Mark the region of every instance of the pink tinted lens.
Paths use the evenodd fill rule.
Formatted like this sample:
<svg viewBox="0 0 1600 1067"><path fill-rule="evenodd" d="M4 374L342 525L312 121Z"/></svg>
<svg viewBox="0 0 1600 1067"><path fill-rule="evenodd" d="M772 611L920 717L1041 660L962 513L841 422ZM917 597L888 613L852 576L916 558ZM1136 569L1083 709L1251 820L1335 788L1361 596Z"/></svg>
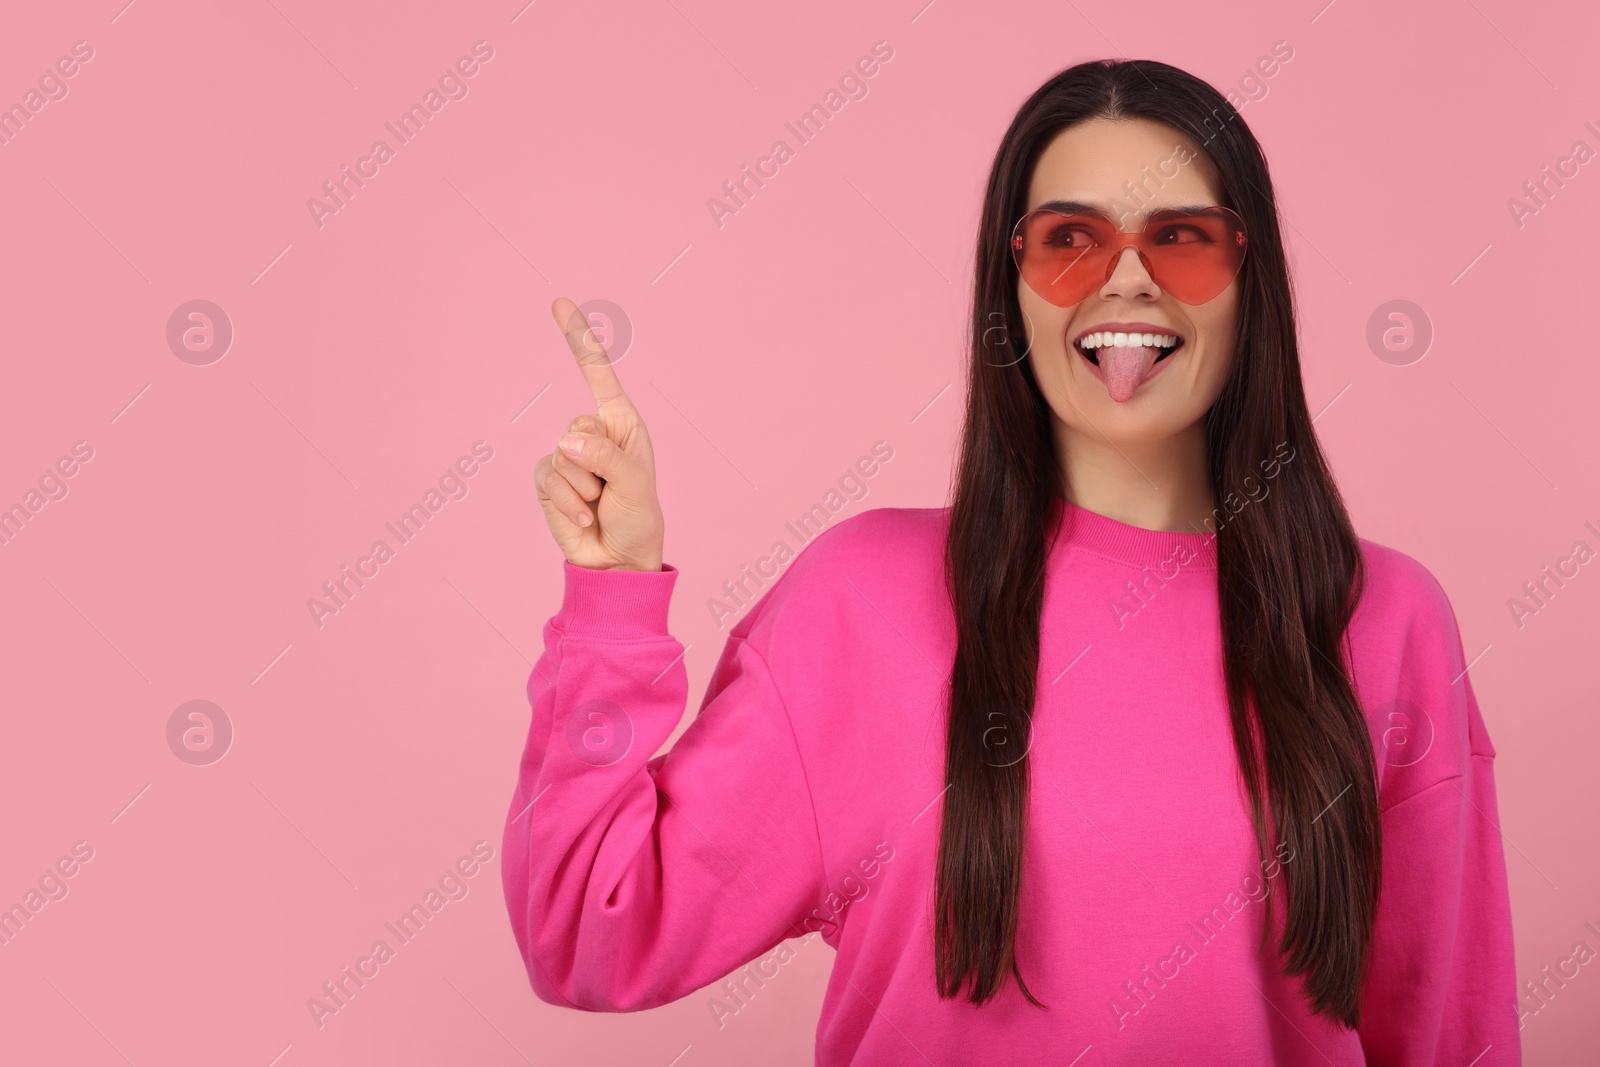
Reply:
<svg viewBox="0 0 1600 1067"><path fill-rule="evenodd" d="M1242 219L1229 209L1219 206L1197 213L1162 211L1152 214L1141 233L1120 233L1106 217L1085 213L1071 215L1044 208L1025 215L1013 232L1012 247L1019 271L1031 289L1043 299L1060 307L1078 304L1106 282L1123 247L1134 246L1157 285L1185 304L1203 304L1223 292L1240 270L1247 244Z"/></svg>

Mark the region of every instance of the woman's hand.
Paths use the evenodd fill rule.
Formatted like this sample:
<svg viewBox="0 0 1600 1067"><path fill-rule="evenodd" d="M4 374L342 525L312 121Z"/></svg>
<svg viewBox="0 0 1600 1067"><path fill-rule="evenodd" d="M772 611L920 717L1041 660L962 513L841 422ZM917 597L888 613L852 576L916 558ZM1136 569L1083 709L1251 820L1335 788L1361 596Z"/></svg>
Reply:
<svg viewBox="0 0 1600 1067"><path fill-rule="evenodd" d="M663 555L664 519L656 491L653 450L643 420L625 393L604 349L574 302L562 296L554 301L551 309L595 398L597 413L580 415L572 420L553 453L539 459L534 477L551 532L567 561L593 569L661 570ZM576 452L566 450L560 442L581 444Z"/></svg>

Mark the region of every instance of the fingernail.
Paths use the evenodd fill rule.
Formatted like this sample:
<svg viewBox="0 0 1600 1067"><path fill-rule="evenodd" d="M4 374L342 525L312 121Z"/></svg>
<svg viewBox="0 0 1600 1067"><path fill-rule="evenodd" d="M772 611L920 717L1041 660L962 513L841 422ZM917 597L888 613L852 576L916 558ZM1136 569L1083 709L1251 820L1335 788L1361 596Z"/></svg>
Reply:
<svg viewBox="0 0 1600 1067"><path fill-rule="evenodd" d="M573 434L568 434L559 439L559 444L562 449L570 454L576 455L581 451L583 444L583 440L580 436Z"/></svg>
<svg viewBox="0 0 1600 1067"><path fill-rule="evenodd" d="M581 526L586 527L591 524L592 518L590 514L586 512L579 514L578 523Z"/></svg>

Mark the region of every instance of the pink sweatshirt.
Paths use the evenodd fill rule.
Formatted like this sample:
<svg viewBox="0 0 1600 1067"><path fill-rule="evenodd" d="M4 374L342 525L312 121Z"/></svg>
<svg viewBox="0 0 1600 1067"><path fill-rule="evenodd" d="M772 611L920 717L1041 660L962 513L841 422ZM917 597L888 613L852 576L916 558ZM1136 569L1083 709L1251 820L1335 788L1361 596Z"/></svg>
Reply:
<svg viewBox="0 0 1600 1067"><path fill-rule="evenodd" d="M819 934L837 953L816 1033L816 1064L1266 1064L1500 1067L1521 1063L1512 931L1489 738L1469 681L1455 615L1439 582L1410 556L1362 539L1369 583L1350 628L1355 681L1380 760L1384 860L1372 966L1358 1031L1309 1013L1294 982L1258 953L1264 880L1283 881L1276 861L1264 871L1240 793L1222 674L1213 536L1144 530L1057 500L1063 531L1048 559L1018 946L1022 975L1049 1011L1030 1006L1010 979L995 1002L939 1000L934 986L931 906L944 780L944 686L955 634L939 576L948 508L878 508L840 521L815 538L732 628L697 716L668 754L653 759L686 712L685 648L668 633L668 606L679 572L593 571L565 562L565 593L528 686L533 720L505 830L503 877L512 926L534 991L545 1002L591 1011L639 1011L695 994L707 1005L706 1042Z"/></svg>

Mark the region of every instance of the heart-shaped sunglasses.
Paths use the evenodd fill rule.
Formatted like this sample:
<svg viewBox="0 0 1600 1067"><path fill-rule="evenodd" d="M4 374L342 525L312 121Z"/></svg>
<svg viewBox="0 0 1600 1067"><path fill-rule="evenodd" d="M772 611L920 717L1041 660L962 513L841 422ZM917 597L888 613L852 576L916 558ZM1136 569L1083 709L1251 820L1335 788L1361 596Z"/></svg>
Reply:
<svg viewBox="0 0 1600 1067"><path fill-rule="evenodd" d="M1020 274L1034 293L1051 304L1064 307L1076 305L1108 281L1124 249L1134 247L1144 267L1156 284L1184 304L1195 305L1209 302L1225 290L1242 267L1247 245L1243 219L1229 208L1216 206L1193 209L1164 209L1147 213L1141 230L1125 233L1108 217L1096 209L1073 205L1073 211L1044 206L1029 212L1017 222L1010 242Z"/></svg>

